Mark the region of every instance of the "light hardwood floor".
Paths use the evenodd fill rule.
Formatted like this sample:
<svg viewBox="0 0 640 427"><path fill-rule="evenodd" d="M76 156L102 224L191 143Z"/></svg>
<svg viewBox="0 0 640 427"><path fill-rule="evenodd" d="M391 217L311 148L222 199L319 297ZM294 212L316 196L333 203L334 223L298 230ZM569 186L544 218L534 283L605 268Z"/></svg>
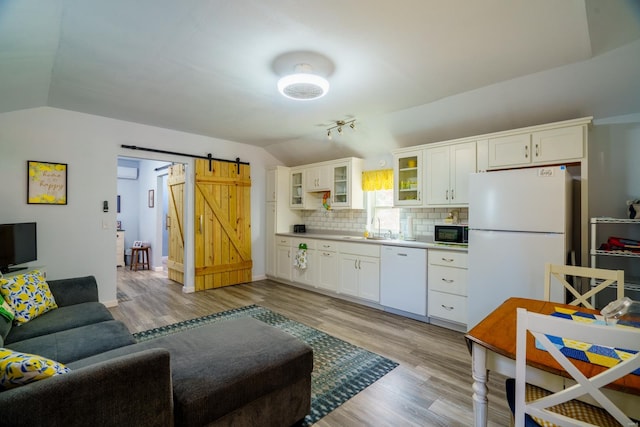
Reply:
<svg viewBox="0 0 640 427"><path fill-rule="evenodd" d="M182 293L182 286L167 279L164 273L149 271L133 271L118 267L118 289L121 302L111 310L115 318L124 322L132 333L246 305L257 304L396 361L401 365L361 392L314 425L321 427L334 426L472 426L471 359L462 333L427 324L317 293L267 280L189 294ZM504 377L492 373L489 384L490 392L489 426L508 426L510 417L504 396Z"/></svg>

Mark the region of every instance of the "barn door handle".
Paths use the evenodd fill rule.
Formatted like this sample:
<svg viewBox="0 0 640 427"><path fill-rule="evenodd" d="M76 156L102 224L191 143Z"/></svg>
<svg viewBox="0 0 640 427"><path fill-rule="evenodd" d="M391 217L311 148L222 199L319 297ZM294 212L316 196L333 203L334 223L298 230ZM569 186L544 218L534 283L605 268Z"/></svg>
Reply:
<svg viewBox="0 0 640 427"><path fill-rule="evenodd" d="M203 232L203 215L200 215L199 218L199 233L202 234Z"/></svg>
<svg viewBox="0 0 640 427"><path fill-rule="evenodd" d="M168 215L166 215L165 229L167 229L167 231L170 227L170 216Z"/></svg>

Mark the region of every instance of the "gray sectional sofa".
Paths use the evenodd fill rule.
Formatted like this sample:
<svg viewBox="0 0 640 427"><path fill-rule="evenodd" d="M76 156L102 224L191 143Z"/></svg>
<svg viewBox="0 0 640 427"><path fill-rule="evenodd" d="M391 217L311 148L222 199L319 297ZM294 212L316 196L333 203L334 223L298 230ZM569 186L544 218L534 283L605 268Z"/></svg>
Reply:
<svg viewBox="0 0 640 427"><path fill-rule="evenodd" d="M108 309L98 302L97 284L93 276L47 282L59 307L19 327L3 326L6 330L0 330L0 346L17 351L41 355L65 364L72 372L0 392L0 423L7 426L135 426L289 426L300 422L309 412L313 354L309 346L288 334L252 318L230 320L138 343L123 323L114 320Z"/></svg>

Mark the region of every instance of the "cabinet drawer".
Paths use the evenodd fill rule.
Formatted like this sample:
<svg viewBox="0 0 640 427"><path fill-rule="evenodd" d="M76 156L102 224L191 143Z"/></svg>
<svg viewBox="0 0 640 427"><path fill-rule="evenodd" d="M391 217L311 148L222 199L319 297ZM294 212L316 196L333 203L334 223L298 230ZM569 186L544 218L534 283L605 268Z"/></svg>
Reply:
<svg viewBox="0 0 640 427"><path fill-rule="evenodd" d="M292 248L296 249L298 248L300 244L305 244L307 245L307 249L310 250L316 249L316 240L312 239L294 238L291 239L291 244Z"/></svg>
<svg viewBox="0 0 640 427"><path fill-rule="evenodd" d="M316 249L320 251L331 252L336 252L337 250L337 243L332 241L318 240L316 242Z"/></svg>
<svg viewBox="0 0 640 427"><path fill-rule="evenodd" d="M431 290L429 291L428 308L428 315L430 316L463 324L467 324L467 298L463 296L448 294Z"/></svg>
<svg viewBox="0 0 640 427"><path fill-rule="evenodd" d="M291 243L292 239L288 237L278 236L276 236L276 244L278 245L287 246L291 246Z"/></svg>
<svg viewBox="0 0 640 427"><path fill-rule="evenodd" d="M467 276L468 272L467 269L446 267L438 265L431 265L428 270L428 286L430 290L439 291L451 294L466 296L467 294Z"/></svg>
<svg viewBox="0 0 640 427"><path fill-rule="evenodd" d="M380 246L376 244L362 243L340 243L338 246L339 252L363 256L369 256L379 258L380 256Z"/></svg>
<svg viewBox="0 0 640 427"><path fill-rule="evenodd" d="M432 250L431 248L428 252L428 260L430 265L439 265L451 267L463 268L467 268L467 262L468 254L465 252L445 251L441 250Z"/></svg>

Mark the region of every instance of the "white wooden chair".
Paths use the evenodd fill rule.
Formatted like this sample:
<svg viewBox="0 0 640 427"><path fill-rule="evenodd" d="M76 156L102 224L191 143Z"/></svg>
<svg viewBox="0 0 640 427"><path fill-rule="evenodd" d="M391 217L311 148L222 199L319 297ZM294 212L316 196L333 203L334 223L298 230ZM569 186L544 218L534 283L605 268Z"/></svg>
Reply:
<svg viewBox="0 0 640 427"><path fill-rule="evenodd" d="M575 366L549 339L547 335L568 338L582 342L632 350L640 350L640 329L586 323L530 312L522 308L517 308L516 370L515 389L515 427L525 426L525 414L529 414L535 422L539 422L536 418L563 426L602 426L617 422L626 427L638 425L628 417L608 398L603 394L600 388L640 368L640 352L597 375L590 378L585 377ZM544 391L547 396L536 400L525 402L526 380L527 330L531 333L538 341L575 381L575 385L555 393ZM584 395L590 395L602 408L574 400ZM547 408L562 404L561 409L553 408L553 412Z"/></svg>
<svg viewBox="0 0 640 427"><path fill-rule="evenodd" d="M620 299L624 297L624 270L612 270L566 265L558 265L547 263L545 266L545 279L544 298L549 302L552 282L552 279L555 279L576 298L567 304L573 305L577 305L581 304L588 308L593 309L593 305L589 300L599 292L611 285L616 283L617 291L615 299ZM583 295L566 280L566 276L569 276L602 280Z"/></svg>

